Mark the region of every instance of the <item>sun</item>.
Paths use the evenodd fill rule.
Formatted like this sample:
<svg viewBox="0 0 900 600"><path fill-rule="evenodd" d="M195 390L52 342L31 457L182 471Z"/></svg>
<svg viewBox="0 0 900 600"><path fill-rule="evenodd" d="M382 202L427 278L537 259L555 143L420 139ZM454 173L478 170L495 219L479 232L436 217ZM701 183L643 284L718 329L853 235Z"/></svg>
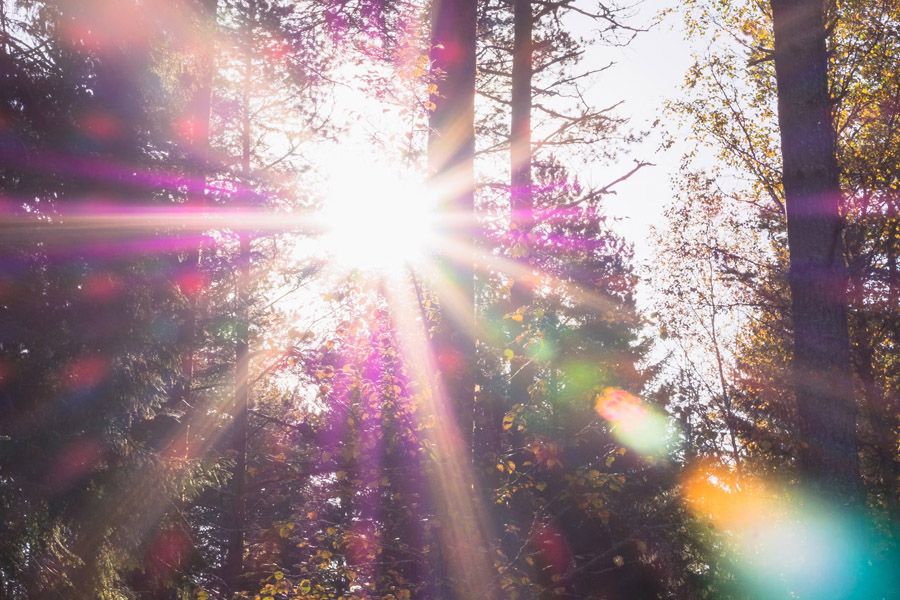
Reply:
<svg viewBox="0 0 900 600"><path fill-rule="evenodd" d="M434 204L426 190L423 179L415 174L387 163L375 156L352 153L344 153L325 157L326 180L321 214L322 248L325 258L341 268L377 275L395 274L420 264L427 256L434 242Z"/></svg>

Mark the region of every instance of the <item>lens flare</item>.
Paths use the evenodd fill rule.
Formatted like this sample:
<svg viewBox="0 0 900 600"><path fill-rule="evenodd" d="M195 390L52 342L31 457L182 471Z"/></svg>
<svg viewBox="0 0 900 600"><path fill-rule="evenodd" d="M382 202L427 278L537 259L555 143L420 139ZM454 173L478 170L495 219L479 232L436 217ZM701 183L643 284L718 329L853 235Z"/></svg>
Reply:
<svg viewBox="0 0 900 600"><path fill-rule="evenodd" d="M659 456L665 453L670 444L671 433L667 418L652 407L643 402L637 397L622 389L607 387L595 397L595 411L613 425L612 433L621 443L635 451L646 456Z"/></svg>
<svg viewBox="0 0 900 600"><path fill-rule="evenodd" d="M723 466L703 465L694 469L684 482L683 491L687 506L696 517L711 526L730 553L740 577L738 585L748 597L811 598L888 598L896 581L879 538L863 517L842 507L832 505L813 494L765 482L753 476L739 476L732 470Z"/></svg>
<svg viewBox="0 0 900 600"><path fill-rule="evenodd" d="M84 356L71 361L66 367L63 374L63 380L67 388L74 391L82 391L91 389L99 385L107 375L110 369L109 362L106 358L99 356Z"/></svg>

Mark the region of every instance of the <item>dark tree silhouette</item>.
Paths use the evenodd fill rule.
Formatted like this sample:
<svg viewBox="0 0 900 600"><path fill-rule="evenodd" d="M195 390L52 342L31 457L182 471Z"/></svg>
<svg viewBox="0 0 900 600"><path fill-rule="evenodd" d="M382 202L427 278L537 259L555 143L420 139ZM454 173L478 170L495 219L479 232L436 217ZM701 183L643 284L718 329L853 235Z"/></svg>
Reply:
<svg viewBox="0 0 900 600"><path fill-rule="evenodd" d="M824 2L820 0L772 0L775 38L775 66L778 91L778 107L783 159L783 182L786 199L794 353L794 385L802 444L800 459L802 467L812 479L826 485L847 499L855 498L859 483L856 428L857 410L853 395L853 376L850 366L846 292L847 280L843 258L841 196L831 101L829 94Z"/></svg>

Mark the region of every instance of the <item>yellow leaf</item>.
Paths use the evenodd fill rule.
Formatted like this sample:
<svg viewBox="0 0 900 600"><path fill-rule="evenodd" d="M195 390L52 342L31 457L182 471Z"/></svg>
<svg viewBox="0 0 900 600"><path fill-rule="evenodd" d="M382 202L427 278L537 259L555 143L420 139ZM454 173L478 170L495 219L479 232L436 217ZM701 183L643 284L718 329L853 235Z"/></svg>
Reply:
<svg viewBox="0 0 900 600"><path fill-rule="evenodd" d="M502 427L505 432L511 429L515 419L515 413L511 411L504 415L502 423Z"/></svg>

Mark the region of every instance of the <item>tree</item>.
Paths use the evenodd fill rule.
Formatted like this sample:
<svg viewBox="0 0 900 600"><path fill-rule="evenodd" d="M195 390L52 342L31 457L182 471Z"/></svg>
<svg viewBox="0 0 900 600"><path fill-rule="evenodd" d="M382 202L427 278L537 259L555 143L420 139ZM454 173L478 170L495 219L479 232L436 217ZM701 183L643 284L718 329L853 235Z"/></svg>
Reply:
<svg viewBox="0 0 900 600"><path fill-rule="evenodd" d="M792 306L787 274L789 266L774 62L772 16L767 3L739 2L719 3L693 2L687 14L689 34L708 40L708 51L698 57L686 80L685 95L672 104L699 140L690 146L677 185L681 192L661 241L659 274L653 280L667 305L658 314L660 331L672 348L686 347L681 382L672 389L684 431L695 439L693 460L716 455L728 469L735 469L731 453L736 449L747 475L804 482L803 472L797 473L803 439L796 433L799 420L792 387ZM883 411L894 412L895 372L876 352L870 377L863 376L864 348L892 348L892 322L882 308L893 292L883 276L890 261L891 181L897 162L892 147L897 134L891 99L896 93L896 80L883 74L897 70L897 39L890 23L897 11L893 3L842 2L828 6L828 74L840 170L843 260L848 267L853 395L858 402L860 466L870 508L887 512L896 497L896 451L882 442L897 423ZM714 310L730 406L724 403L709 338ZM711 567L722 568L723 563L707 552ZM722 581L736 576L731 566L723 574Z"/></svg>
<svg viewBox="0 0 900 600"><path fill-rule="evenodd" d="M534 19L531 0L515 0L513 10L513 22L514 36L512 53L510 129L510 231L515 240L513 247L517 250L514 254L528 271L529 240L533 224L534 210L532 173L531 128L532 94L532 34ZM510 402L527 404L529 389L534 382L535 371L523 347L518 349L510 364ZM510 313L527 311L533 300L527 277L515 277L510 292Z"/></svg>
<svg viewBox="0 0 900 600"><path fill-rule="evenodd" d="M453 290L443 298L440 328L435 337L435 356L444 393L438 390L437 410L450 410L437 417L451 420L442 424L448 434L438 451L435 479L442 490L436 499L442 524L440 536L443 562L449 566L449 578L442 595L462 598L471 595L470 586L476 585L483 596L494 597L490 549L480 544L475 553L468 547L472 540L483 540L477 521L479 497L472 497L471 467L475 388L475 276L474 272L475 214L474 191L476 40L477 9L475 0L437 0L433 5L431 15L430 57L433 88L430 99L428 166L431 185L441 192L437 212L444 219L441 233L451 248L438 258L438 270L445 289ZM453 506L454 499L463 501L466 505Z"/></svg>
<svg viewBox="0 0 900 600"><path fill-rule="evenodd" d="M428 166L435 188L444 189L438 210L452 226L447 226L446 236L459 246L441 258L441 270L461 300L457 315L447 309L436 351L449 396L454 404L464 447L470 448L474 392L474 341L470 333L474 331L474 157L475 144L474 121L476 4L471 0L438 0L434 5L431 20L431 68L435 82L435 90L430 99L432 108L429 120Z"/></svg>
<svg viewBox="0 0 900 600"><path fill-rule="evenodd" d="M4 323L19 323L4 339L3 353L14 361L16 377L4 382L4 430L10 429L9 444L3 448L3 493L11 508L24 500L34 520L4 536L14 548L4 569L4 592L13 597L40 595L105 597L126 587L125 574L141 555L148 534L161 520L160 506L177 493L193 494L204 470L194 464L181 471L169 471L158 428L171 420L165 413L182 347L162 332L175 325L183 305L167 271L175 261L171 254L141 253L148 245L121 231L106 237L89 227L96 216L113 214L139 197L141 207L170 202L179 192L151 175L178 162L170 147L166 123L173 113L155 108L167 94L158 78L148 38L168 40L167 21L131 2L119 6L138 22L146 18L143 32L107 27L111 18L103 3L31 2L11 4L13 19L4 19L4 76L12 75L17 84L5 88L2 111L12 116L8 150L15 150L29 162L4 160L3 192L16 199L24 237L5 240L20 269L16 285L22 286L4 306ZM86 216L89 236L53 231ZM17 457L31 454L35 460L29 473L16 467ZM150 226L142 232L149 237L167 234Z"/></svg>
<svg viewBox="0 0 900 600"><path fill-rule="evenodd" d="M794 386L802 440L801 462L808 475L850 500L859 486L858 453L856 431L857 413L853 390L846 302L847 279L842 250L841 193L831 101L829 94L824 3L816 0L793 1L773 0L774 48L786 205L794 344Z"/></svg>

